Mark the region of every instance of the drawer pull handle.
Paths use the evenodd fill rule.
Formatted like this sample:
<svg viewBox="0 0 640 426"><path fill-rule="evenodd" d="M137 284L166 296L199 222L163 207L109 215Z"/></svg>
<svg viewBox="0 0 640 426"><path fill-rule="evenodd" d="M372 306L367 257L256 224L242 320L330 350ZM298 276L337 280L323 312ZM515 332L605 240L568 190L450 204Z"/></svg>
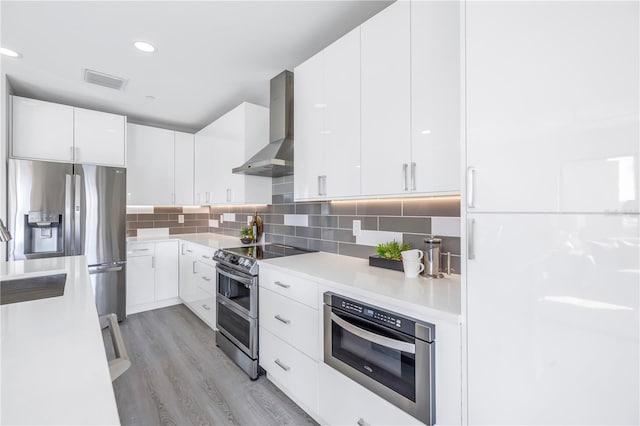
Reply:
<svg viewBox="0 0 640 426"><path fill-rule="evenodd" d="M186 252L192 253L193 251L189 249L186 249Z"/></svg>
<svg viewBox="0 0 640 426"><path fill-rule="evenodd" d="M201 277L201 278L206 281L209 282L211 281L211 278L204 276Z"/></svg>
<svg viewBox="0 0 640 426"><path fill-rule="evenodd" d="M362 426L369 426L369 422L368 424L364 419L360 418L359 418L357 422L357 425Z"/></svg>
<svg viewBox="0 0 640 426"><path fill-rule="evenodd" d="M133 249L130 251L134 252L149 251L149 248L141 248L137 249Z"/></svg>
<svg viewBox="0 0 640 426"><path fill-rule="evenodd" d="M207 259L211 259L211 257L205 255L201 255L202 258Z"/></svg>
<svg viewBox="0 0 640 426"><path fill-rule="evenodd" d="M291 321L282 317L279 315L275 315L274 318L281 322L285 324L290 324Z"/></svg>
<svg viewBox="0 0 640 426"><path fill-rule="evenodd" d="M285 283L283 283L279 281L275 281L274 284L284 288L290 288L290 285Z"/></svg>
<svg viewBox="0 0 640 426"><path fill-rule="evenodd" d="M289 371L290 369L290 367L283 363L278 359L277 358L274 362L281 368L286 371Z"/></svg>
<svg viewBox="0 0 640 426"><path fill-rule="evenodd" d="M211 310L211 309L207 304L203 304L202 307L206 310Z"/></svg>

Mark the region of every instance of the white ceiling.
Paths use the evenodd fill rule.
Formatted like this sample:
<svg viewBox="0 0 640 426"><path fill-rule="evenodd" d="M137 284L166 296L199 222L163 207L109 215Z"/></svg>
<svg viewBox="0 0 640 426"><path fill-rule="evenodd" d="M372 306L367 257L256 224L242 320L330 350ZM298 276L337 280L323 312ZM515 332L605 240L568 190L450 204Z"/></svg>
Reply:
<svg viewBox="0 0 640 426"><path fill-rule="evenodd" d="M61 1L4 1L0 1L1 45L22 53L21 59L2 58L2 73L7 75L14 94L126 115L133 122L186 131L197 131L245 100L268 107L269 80L284 69L291 69L389 5L391 1L140 1L65 2ZM84 67L128 79L125 91L118 91L85 83L81 78ZM157 47L157 53L145 54L132 47L133 40L147 40Z"/></svg>

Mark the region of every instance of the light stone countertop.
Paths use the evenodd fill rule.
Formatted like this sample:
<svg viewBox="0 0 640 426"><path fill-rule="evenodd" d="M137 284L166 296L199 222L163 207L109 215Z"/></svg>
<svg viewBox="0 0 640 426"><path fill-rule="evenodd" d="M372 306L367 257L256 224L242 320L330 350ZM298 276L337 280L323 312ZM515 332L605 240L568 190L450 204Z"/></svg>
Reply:
<svg viewBox="0 0 640 426"><path fill-rule="evenodd" d="M1 378L1 425L115 425L120 424L100 326L86 260L84 256L0 262L0 279L3 280L67 272L67 279L63 296L4 305L0 306Z"/></svg>

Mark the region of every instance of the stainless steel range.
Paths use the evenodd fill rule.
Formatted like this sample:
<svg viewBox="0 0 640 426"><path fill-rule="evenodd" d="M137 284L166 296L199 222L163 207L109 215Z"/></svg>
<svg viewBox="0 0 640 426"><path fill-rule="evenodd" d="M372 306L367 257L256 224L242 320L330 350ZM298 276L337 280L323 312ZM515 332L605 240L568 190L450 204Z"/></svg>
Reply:
<svg viewBox="0 0 640 426"><path fill-rule="evenodd" d="M308 253L313 251L301 248L277 244L267 244L223 249L216 252L213 259L217 262L216 269L217 306L216 313L216 344L228 355L254 380L258 378L259 373L258 358L258 286L259 282L258 271L258 260Z"/></svg>

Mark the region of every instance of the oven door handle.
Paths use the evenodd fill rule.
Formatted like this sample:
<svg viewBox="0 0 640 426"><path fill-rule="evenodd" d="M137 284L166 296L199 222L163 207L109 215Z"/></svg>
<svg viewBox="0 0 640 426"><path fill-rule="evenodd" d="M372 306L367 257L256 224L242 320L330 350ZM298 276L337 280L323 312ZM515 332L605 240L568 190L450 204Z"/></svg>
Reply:
<svg viewBox="0 0 640 426"><path fill-rule="evenodd" d="M416 350L415 344L410 343L393 339L373 333L355 326L336 315L335 313L331 312L331 320L344 329L353 334L363 339L395 350L399 350L411 354L415 354Z"/></svg>
<svg viewBox="0 0 640 426"><path fill-rule="evenodd" d="M248 286L253 286L254 280L250 278L246 278L220 265L216 265L216 271L220 274L234 280L242 283Z"/></svg>

